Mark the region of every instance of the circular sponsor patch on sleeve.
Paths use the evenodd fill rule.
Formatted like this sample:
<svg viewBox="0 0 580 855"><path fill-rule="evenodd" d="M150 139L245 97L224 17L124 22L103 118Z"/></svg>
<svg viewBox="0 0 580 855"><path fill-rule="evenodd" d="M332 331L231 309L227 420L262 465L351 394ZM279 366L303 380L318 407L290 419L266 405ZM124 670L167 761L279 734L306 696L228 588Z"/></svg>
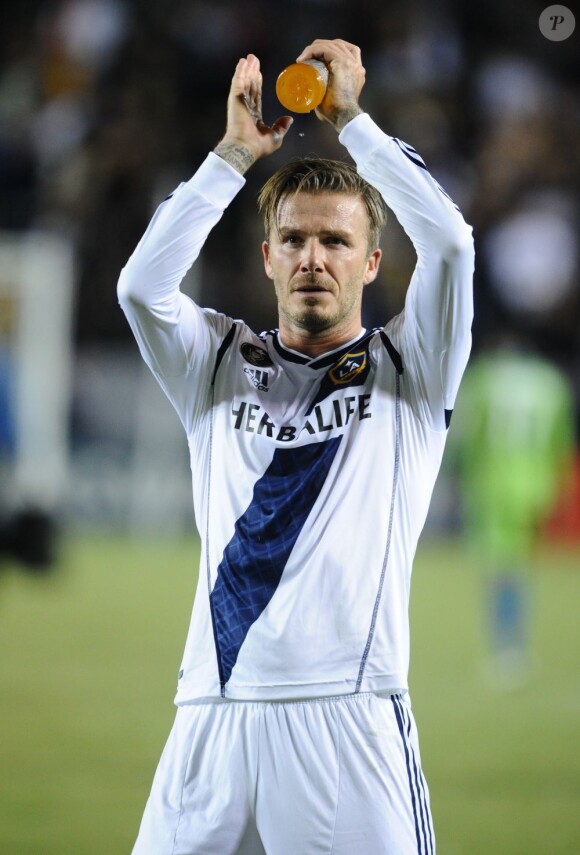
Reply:
<svg viewBox="0 0 580 855"><path fill-rule="evenodd" d="M245 360L252 365L260 367L269 366L273 365L271 358L266 350L248 342L241 343L240 351Z"/></svg>

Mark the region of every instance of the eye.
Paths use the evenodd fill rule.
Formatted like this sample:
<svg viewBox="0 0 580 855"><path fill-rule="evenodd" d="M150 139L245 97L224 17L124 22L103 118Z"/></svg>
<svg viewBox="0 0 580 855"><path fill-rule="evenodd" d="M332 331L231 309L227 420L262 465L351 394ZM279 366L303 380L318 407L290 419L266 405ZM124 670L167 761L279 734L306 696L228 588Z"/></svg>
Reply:
<svg viewBox="0 0 580 855"><path fill-rule="evenodd" d="M329 235L324 242L328 245L346 245L345 239L337 235Z"/></svg>
<svg viewBox="0 0 580 855"><path fill-rule="evenodd" d="M290 233L283 236L282 241L284 244L297 245L303 241L299 235Z"/></svg>

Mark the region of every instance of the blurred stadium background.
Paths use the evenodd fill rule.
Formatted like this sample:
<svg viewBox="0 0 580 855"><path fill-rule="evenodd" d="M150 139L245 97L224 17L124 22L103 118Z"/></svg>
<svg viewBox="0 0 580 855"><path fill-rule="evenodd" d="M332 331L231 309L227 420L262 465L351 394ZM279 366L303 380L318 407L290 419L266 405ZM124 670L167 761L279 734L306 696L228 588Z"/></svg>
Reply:
<svg viewBox="0 0 580 855"><path fill-rule="evenodd" d="M178 420L142 364L115 296L117 277L159 200L190 175L223 133L227 91L236 60L251 51L263 61L265 120L281 114L274 95L275 77L313 37L342 37L361 46L368 79L361 103L386 131L412 144L473 225L476 241L474 356L485 351L499 331L519 337L560 371L571 387L575 443L580 426L580 99L579 29L564 41L550 41L539 32L538 18L547 3L482 0L478 4L336 0L249 1L151 0L5 0L0 37L0 645L0 850L8 855L82 855L128 852L172 717L172 695L196 581L197 543L193 528L186 444ZM577 614L580 591L580 465L572 458L565 487L544 527L533 564L533 664L526 683L503 692L486 676L481 579L473 556L463 547L464 519L454 453L444 464L418 557L412 601L413 660L412 691L442 854L575 855L580 849L580 633ZM267 330L275 320L274 297L261 268L255 196L264 179L286 158L298 154L344 155L332 129L307 116L298 118L283 151L248 173L248 184L210 239L186 287L197 300ZM392 216L385 237L381 278L367 294L366 325L382 323L401 308L415 255Z"/></svg>

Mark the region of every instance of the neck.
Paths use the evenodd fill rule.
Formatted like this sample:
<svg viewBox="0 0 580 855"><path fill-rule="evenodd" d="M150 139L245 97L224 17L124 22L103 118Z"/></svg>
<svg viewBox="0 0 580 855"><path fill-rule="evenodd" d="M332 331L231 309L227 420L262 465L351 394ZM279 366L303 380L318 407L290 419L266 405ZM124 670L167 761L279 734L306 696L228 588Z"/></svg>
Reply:
<svg viewBox="0 0 580 855"><path fill-rule="evenodd" d="M315 333L303 331L295 331L280 324L279 337L281 342L286 348L313 358L320 356L337 349L362 335L364 328L359 324L355 327L341 333L331 329Z"/></svg>

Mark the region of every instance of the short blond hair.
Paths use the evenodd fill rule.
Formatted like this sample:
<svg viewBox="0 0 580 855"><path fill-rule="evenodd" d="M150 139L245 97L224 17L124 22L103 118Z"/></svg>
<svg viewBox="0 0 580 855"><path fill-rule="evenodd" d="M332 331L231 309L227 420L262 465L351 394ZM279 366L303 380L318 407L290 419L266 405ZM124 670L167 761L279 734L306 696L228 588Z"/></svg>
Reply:
<svg viewBox="0 0 580 855"><path fill-rule="evenodd" d="M271 176L263 186L258 196L258 209L264 220L266 239L270 236L272 228L276 226L280 203L288 194L328 192L351 194L360 197L367 211L369 226L368 240L370 252L378 247L381 233L387 221L387 207L379 191L360 176L353 165L340 161L314 157L293 159Z"/></svg>

